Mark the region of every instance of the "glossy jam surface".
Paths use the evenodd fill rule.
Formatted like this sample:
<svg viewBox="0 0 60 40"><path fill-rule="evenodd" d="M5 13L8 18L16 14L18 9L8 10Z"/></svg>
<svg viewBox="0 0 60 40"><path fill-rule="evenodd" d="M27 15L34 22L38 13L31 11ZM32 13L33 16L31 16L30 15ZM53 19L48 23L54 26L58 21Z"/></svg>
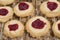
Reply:
<svg viewBox="0 0 60 40"><path fill-rule="evenodd" d="M10 24L12 25L8 25L8 27L10 31L14 31L18 29L18 24Z"/></svg>
<svg viewBox="0 0 60 40"><path fill-rule="evenodd" d="M58 6L58 4L54 2L49 2L48 1L47 6L51 11L55 10Z"/></svg>
<svg viewBox="0 0 60 40"><path fill-rule="evenodd" d="M19 10L27 10L29 7L29 5L23 2L20 2L18 6L19 8Z"/></svg>
<svg viewBox="0 0 60 40"><path fill-rule="evenodd" d="M0 9L0 15L3 16L7 15L8 14L8 10L6 9Z"/></svg>
<svg viewBox="0 0 60 40"><path fill-rule="evenodd" d="M38 19L33 22L32 23L32 27L38 29L42 29L45 25L47 23L45 23L39 19Z"/></svg>
<svg viewBox="0 0 60 40"><path fill-rule="evenodd" d="M60 30L60 22L58 25L58 30Z"/></svg>

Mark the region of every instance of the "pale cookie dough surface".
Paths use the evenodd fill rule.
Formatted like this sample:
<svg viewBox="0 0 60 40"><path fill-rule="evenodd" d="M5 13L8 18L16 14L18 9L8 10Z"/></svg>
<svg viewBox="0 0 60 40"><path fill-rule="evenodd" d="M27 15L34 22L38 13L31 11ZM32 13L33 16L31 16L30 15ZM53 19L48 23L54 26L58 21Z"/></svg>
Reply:
<svg viewBox="0 0 60 40"><path fill-rule="evenodd" d="M16 0L0 0L0 4L3 5L7 5L11 4Z"/></svg>

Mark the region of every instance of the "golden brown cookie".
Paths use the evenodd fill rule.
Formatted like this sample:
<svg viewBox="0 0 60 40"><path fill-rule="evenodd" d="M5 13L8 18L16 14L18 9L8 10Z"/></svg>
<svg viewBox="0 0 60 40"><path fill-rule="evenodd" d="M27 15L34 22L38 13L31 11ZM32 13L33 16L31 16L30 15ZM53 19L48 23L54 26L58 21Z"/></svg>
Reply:
<svg viewBox="0 0 60 40"><path fill-rule="evenodd" d="M42 14L46 15L48 17L53 17L60 16L60 3L58 1L54 0L50 0L43 2L40 6L40 10Z"/></svg>
<svg viewBox="0 0 60 40"><path fill-rule="evenodd" d="M23 36L24 32L24 26L20 21L16 20L12 20L10 21L6 23L5 22L4 31L3 29L4 35L6 35L8 37L12 38L19 37Z"/></svg>
<svg viewBox="0 0 60 40"><path fill-rule="evenodd" d="M34 13L34 8L32 4L28 2L20 2L14 7L14 11L17 16L21 17L25 17L30 15Z"/></svg>
<svg viewBox="0 0 60 40"><path fill-rule="evenodd" d="M11 4L16 0L0 0L0 4L3 5L7 5Z"/></svg>
<svg viewBox="0 0 60 40"><path fill-rule="evenodd" d="M52 30L55 36L59 37L60 39L60 21L59 19L56 23L55 21L52 27Z"/></svg>
<svg viewBox="0 0 60 40"><path fill-rule="evenodd" d="M38 37L36 38L47 35L47 33L48 33L50 28L50 24L48 20L43 17L39 16L35 16L37 17L34 17L29 20L28 21L26 24L26 29L29 34L33 37Z"/></svg>
<svg viewBox="0 0 60 40"><path fill-rule="evenodd" d="M0 22L5 22L12 18L13 14L13 12L12 8L8 6L3 6L5 7L0 7Z"/></svg>

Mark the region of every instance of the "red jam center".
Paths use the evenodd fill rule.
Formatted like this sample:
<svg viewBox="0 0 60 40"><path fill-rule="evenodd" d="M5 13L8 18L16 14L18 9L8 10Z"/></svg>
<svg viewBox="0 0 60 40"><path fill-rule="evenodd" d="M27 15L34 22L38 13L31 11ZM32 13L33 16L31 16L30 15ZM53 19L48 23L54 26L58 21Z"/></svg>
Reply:
<svg viewBox="0 0 60 40"><path fill-rule="evenodd" d="M60 30L60 22L58 25L58 30Z"/></svg>
<svg viewBox="0 0 60 40"><path fill-rule="evenodd" d="M8 14L8 10L6 9L0 9L0 15L3 16L7 15Z"/></svg>
<svg viewBox="0 0 60 40"><path fill-rule="evenodd" d="M29 8L29 5L23 2L21 2L20 4L19 2L18 8L19 6L19 10L25 10Z"/></svg>
<svg viewBox="0 0 60 40"><path fill-rule="evenodd" d="M47 6L51 11L55 10L58 6L58 4L54 2L49 2L48 1Z"/></svg>
<svg viewBox="0 0 60 40"><path fill-rule="evenodd" d="M18 24L11 24L13 25L8 25L8 27L10 31L14 31L18 29Z"/></svg>
<svg viewBox="0 0 60 40"><path fill-rule="evenodd" d="M38 19L33 22L32 23L32 27L36 28L37 29L42 29L46 23L45 23L39 19Z"/></svg>

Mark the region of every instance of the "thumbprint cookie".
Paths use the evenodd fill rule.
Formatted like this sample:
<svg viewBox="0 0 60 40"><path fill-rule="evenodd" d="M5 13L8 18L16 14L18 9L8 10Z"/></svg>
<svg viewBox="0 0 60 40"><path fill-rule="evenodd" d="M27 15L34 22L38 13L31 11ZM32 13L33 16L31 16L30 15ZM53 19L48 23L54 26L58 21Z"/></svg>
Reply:
<svg viewBox="0 0 60 40"><path fill-rule="evenodd" d="M55 17L60 16L60 3L56 0L50 0L43 2L40 6L40 10L42 14L46 15L48 17Z"/></svg>
<svg viewBox="0 0 60 40"><path fill-rule="evenodd" d="M25 2L20 2L14 7L14 11L16 15L20 17L24 17L29 16L34 13L34 8L32 4L33 3Z"/></svg>
<svg viewBox="0 0 60 40"><path fill-rule="evenodd" d="M23 36L24 32L24 26L20 21L16 20L10 20L12 21L7 21L9 22L5 23L4 30L5 31L3 31L5 36L12 38L19 37Z"/></svg>
<svg viewBox="0 0 60 40"><path fill-rule="evenodd" d="M7 5L11 4L16 0L0 0L0 4L3 5Z"/></svg>
<svg viewBox="0 0 60 40"><path fill-rule="evenodd" d="M13 14L13 11L11 7L7 6L3 7L0 7L0 22L5 22L12 18Z"/></svg>
<svg viewBox="0 0 60 40"><path fill-rule="evenodd" d="M60 20L56 21L58 22L54 22L52 29L53 32L55 36L60 38Z"/></svg>
<svg viewBox="0 0 60 40"><path fill-rule="evenodd" d="M34 17L29 20L28 21L26 24L26 29L29 34L33 37L39 37L47 35L48 31L49 33L50 26L50 22L46 19L45 18L40 16L35 16L37 17Z"/></svg>

